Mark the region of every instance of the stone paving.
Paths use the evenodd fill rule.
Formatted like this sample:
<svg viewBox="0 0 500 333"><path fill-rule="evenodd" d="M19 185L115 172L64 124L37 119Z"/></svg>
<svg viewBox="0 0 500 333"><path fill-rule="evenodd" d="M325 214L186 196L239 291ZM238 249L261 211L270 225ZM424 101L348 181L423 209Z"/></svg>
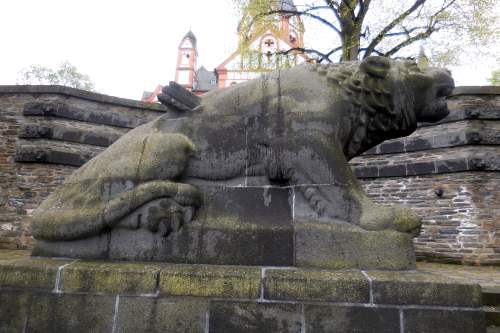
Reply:
<svg viewBox="0 0 500 333"><path fill-rule="evenodd" d="M416 264L418 270L446 276L450 278L465 282L476 282L481 285L483 291L494 292L500 293L500 266L471 266L451 264L442 264L434 263L420 262Z"/></svg>

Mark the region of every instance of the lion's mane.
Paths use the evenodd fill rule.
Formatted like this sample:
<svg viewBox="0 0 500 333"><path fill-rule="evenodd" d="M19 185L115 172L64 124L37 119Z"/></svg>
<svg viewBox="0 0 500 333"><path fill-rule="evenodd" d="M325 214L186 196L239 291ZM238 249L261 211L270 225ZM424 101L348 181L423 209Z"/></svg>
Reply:
<svg viewBox="0 0 500 333"><path fill-rule="evenodd" d="M384 76L375 75L361 68L358 62L338 64L317 64L311 66L312 70L316 71L321 75L325 75L332 86L339 87L343 95L351 104L350 120L352 132L344 148L344 152L349 159L367 150L388 138L388 133L398 136L405 136L412 132L417 126L416 117L413 111L413 100L401 80L390 75ZM408 60L396 60L401 63L398 75L406 75L412 72L420 72L415 62ZM391 67L397 61L390 60Z"/></svg>

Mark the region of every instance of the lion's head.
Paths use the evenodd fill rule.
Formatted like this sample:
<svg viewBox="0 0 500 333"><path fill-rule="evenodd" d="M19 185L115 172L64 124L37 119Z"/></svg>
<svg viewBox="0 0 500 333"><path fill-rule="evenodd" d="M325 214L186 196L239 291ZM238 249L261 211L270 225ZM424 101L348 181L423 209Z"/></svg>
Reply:
<svg viewBox="0 0 500 333"><path fill-rule="evenodd" d="M387 139L409 135L417 128L417 122L434 122L442 119L449 114L445 98L450 95L454 87L454 82L450 72L446 69L432 68L421 70L413 60L391 60L387 58L378 56L373 56L365 59L361 62L355 62L325 65L317 65L316 69L320 74L324 74L333 85L340 86L341 90L353 105L351 112L352 136L345 148L346 157L350 158L359 154Z"/></svg>

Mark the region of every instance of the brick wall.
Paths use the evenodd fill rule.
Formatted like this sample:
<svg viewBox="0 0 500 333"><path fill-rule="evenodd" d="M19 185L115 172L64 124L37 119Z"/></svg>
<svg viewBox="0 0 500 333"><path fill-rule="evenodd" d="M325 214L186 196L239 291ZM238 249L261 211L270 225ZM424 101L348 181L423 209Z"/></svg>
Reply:
<svg viewBox="0 0 500 333"><path fill-rule="evenodd" d="M161 106L149 104L97 94L59 86L0 86L0 249L21 249L30 248L32 241L29 229L32 212L45 197L83 162L101 151L112 142L132 128L157 117L167 110Z"/></svg>
<svg viewBox="0 0 500 333"><path fill-rule="evenodd" d="M410 206L423 218L424 223L421 235L415 240L415 247L418 258L431 261L451 262L473 264L500 264L500 172L472 172L452 173L416 176L369 179L363 179L362 184L369 195L377 202L384 204L400 203Z"/></svg>
<svg viewBox="0 0 500 333"><path fill-rule="evenodd" d="M438 124L422 124L417 131L408 137L387 141L351 161L354 170L360 179L366 191L374 200L383 204L399 203L410 206L423 218L423 227L421 235L415 240L416 256L422 260L471 264L500 265L500 87L460 87L455 90L455 95L449 98L450 115Z"/></svg>
<svg viewBox="0 0 500 333"><path fill-rule="evenodd" d="M422 234L415 241L417 256L423 260L478 264L500 264L500 89L493 87L458 87L449 101L451 114L438 124L421 124L418 130L409 137L387 141L350 162L352 167L370 196L380 203L399 203L409 205L423 217L424 223ZM56 86L0 86L0 231L0 248L30 248L31 240L29 229L31 212L64 178L87 160L94 156L130 129L155 118L169 110L161 105L149 104Z"/></svg>

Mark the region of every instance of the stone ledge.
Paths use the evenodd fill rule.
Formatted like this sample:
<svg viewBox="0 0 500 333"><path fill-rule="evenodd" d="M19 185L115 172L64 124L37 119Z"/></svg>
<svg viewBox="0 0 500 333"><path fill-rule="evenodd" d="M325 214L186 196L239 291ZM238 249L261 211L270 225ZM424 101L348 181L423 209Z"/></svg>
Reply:
<svg viewBox="0 0 500 333"><path fill-rule="evenodd" d="M475 285L459 284L453 280L440 276L412 271L414 272L401 272L394 274L391 272L375 271L366 272L372 281L373 299L374 304L407 304L445 305L441 302L446 299L446 306L459 306L476 307L481 306L481 290L479 285Z"/></svg>
<svg viewBox="0 0 500 333"><path fill-rule="evenodd" d="M377 155L369 155L355 158L352 161L351 167L358 178L370 178L399 177L461 172L472 171L500 171L500 146L463 146L446 149L441 148L423 152L421 151L405 153L398 153L387 156ZM425 157L421 156L425 153Z"/></svg>
<svg viewBox="0 0 500 333"><path fill-rule="evenodd" d="M170 265L160 273L159 282L159 291L161 295L178 296L193 296L206 297L229 298L256 299L259 297L261 281L261 270L257 267L228 266L202 265Z"/></svg>
<svg viewBox="0 0 500 333"><path fill-rule="evenodd" d="M369 282L360 271L330 271L308 270L266 269L264 276L264 299L275 300L293 300L343 302L360 303L369 303Z"/></svg>
<svg viewBox="0 0 500 333"><path fill-rule="evenodd" d="M163 264L30 258L0 251L0 318L10 318L1 322L0 331L13 332L31 331L44 332L120 332L124 331L149 332L247 332L264 333L287 332L371 332L433 332L439 324L439 332L448 333L464 332L477 333L485 332L484 312L477 304L479 288L465 284L456 284L425 273L411 271L310 270L291 267L282 268L175 264Z"/></svg>
<svg viewBox="0 0 500 333"><path fill-rule="evenodd" d="M466 95L500 95L500 87L498 86L457 86L453 91L451 96Z"/></svg>
<svg viewBox="0 0 500 333"><path fill-rule="evenodd" d="M20 94L24 93L29 94L59 94L104 103L109 103L124 106L149 110L167 112L168 108L160 104L151 103L147 103L135 100L117 97L83 90L59 85L0 85L0 94Z"/></svg>
<svg viewBox="0 0 500 333"><path fill-rule="evenodd" d="M388 271L330 270L307 269L292 267L282 267L203 265L152 263L73 260L74 261L29 257L6 260L0 260L0 288L31 290L32 289L50 291L57 293L79 293L121 295L164 296L187 296L253 300L278 302L282 301L293 302L301 301L368 304L384 304L393 306L406 305L480 307L481 289L476 285L445 280L439 276L429 273L414 271Z"/></svg>

